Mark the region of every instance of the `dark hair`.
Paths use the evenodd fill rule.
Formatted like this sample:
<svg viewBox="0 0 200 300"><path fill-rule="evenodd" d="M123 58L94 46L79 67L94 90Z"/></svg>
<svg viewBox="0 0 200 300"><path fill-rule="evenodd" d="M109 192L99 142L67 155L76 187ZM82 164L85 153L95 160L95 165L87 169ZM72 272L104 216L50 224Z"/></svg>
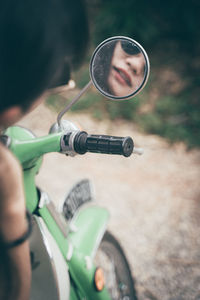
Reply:
<svg viewBox="0 0 200 300"><path fill-rule="evenodd" d="M0 3L0 95L1 99L0 104L0 112L5 109L14 105L19 105L24 108L28 107L31 103L47 89L55 86L59 84L59 78L63 77L63 72L70 63L74 68L79 64L85 52L88 39L88 28L86 14L82 0L31 0L17 1L7 0ZM66 75L66 83L68 79L69 71Z"/></svg>
<svg viewBox="0 0 200 300"><path fill-rule="evenodd" d="M112 41L106 45L106 44L98 50L95 56L95 63L93 66L93 73L95 80L97 84L101 89L109 94L110 94L108 82L108 74L109 76L111 62L114 50L117 43L116 41Z"/></svg>

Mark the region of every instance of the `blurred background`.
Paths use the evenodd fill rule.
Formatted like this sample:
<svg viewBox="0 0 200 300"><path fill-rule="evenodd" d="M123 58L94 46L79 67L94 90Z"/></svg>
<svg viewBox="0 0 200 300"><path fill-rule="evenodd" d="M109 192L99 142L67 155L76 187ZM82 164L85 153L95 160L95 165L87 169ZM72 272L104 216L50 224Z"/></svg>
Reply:
<svg viewBox="0 0 200 300"><path fill-rule="evenodd" d="M82 87L89 81L88 66L90 55L95 47L103 40L111 36L118 35L123 35L131 37L140 43L145 49L149 56L151 67L151 72L148 85L142 93L135 98L134 102L127 101L126 105L119 103L114 106L110 101L98 101L102 97L92 91L85 96L85 100L72 108L75 110L90 110L93 116L99 119L107 117L111 119L116 119L120 118L133 121L138 124L141 130L150 133L154 133L167 138L170 142L179 141L183 141L190 147L200 147L200 103L199 99L200 91L200 36L199 32L200 26L200 2L197 0L179 0L175 1L143 0L111 0L107 1L99 0L87 0L90 18L91 40L91 50L88 56L88 60L81 70L75 76L76 82L79 87Z"/></svg>
<svg viewBox="0 0 200 300"><path fill-rule="evenodd" d="M90 178L94 184L98 204L107 207L111 215L109 229L118 238L128 258L135 279L139 300L200 300L200 162L200 100L200 34L200 2L196 0L170 0L166 1L148 0L87 0L90 19L91 43L87 58L81 68L72 75L77 87L61 97L55 95L48 98L46 105L42 105L21 121L21 125L29 127L38 135L45 135L56 118L56 113L89 81L88 69L91 55L96 46L105 39L114 35L123 35L131 37L140 43L149 55L151 67L150 77L147 85L142 92L133 99L117 103L107 100L92 87L73 108L66 118L81 125L83 129L91 133L125 136L132 136L136 145L144 148L144 156L133 156L128 159L116 156L89 154L72 158L53 153L45 156L42 169L37 179L37 183L50 194L57 204L79 179Z"/></svg>

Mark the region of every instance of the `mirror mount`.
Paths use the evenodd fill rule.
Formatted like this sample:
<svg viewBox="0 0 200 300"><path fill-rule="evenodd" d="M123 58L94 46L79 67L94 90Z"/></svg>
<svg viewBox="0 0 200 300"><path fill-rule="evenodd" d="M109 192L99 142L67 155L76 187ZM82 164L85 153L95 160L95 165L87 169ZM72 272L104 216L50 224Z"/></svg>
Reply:
<svg viewBox="0 0 200 300"><path fill-rule="evenodd" d="M78 101L85 92L91 87L92 83L92 81L90 80L79 93L76 97L74 97L70 103L58 114L57 118L57 122L60 128L61 124L61 120L64 114L77 102L78 102Z"/></svg>

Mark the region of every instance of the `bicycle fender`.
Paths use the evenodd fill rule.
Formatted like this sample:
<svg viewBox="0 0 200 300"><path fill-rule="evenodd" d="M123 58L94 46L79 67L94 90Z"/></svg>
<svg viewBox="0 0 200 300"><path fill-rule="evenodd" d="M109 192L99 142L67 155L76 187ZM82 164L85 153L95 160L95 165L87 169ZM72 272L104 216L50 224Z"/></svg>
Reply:
<svg viewBox="0 0 200 300"><path fill-rule="evenodd" d="M84 255L89 257L94 258L96 252L104 234L105 233L109 217L109 212L104 208L91 203L82 206L77 212L70 223L70 228L72 228L74 232L70 232L69 236L73 246L80 252Z"/></svg>

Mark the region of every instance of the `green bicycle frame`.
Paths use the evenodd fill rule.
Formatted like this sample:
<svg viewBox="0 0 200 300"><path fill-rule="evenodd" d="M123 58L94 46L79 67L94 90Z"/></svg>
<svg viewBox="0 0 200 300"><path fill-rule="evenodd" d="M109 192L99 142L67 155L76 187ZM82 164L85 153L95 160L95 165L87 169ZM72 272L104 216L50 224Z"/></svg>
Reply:
<svg viewBox="0 0 200 300"><path fill-rule="evenodd" d="M35 210L43 219L49 231L55 240L68 266L69 272L73 282L70 293L70 300L82 299L101 300L109 300L110 297L105 287L100 292L96 290L94 283L94 277L96 269L93 260L97 249L104 234L109 215L106 209L94 205L88 206L84 206L79 209L72 220L73 224L77 229L76 232L67 232L69 227L67 222L65 222L65 230L64 234L60 225L55 219L49 206L45 203L41 208L37 208L40 200L38 190L35 184L35 177L39 170L41 165L43 154L51 152L61 152L60 143L61 137L66 133L62 132L46 135L48 136L36 138L29 130L18 126L14 126L7 129L4 134L10 137L10 143L9 148L19 160L23 168L24 178L24 184L27 208L32 214ZM71 246L73 246L73 251L70 258L67 255ZM88 260L90 264L86 263ZM73 288L74 284L76 289Z"/></svg>

